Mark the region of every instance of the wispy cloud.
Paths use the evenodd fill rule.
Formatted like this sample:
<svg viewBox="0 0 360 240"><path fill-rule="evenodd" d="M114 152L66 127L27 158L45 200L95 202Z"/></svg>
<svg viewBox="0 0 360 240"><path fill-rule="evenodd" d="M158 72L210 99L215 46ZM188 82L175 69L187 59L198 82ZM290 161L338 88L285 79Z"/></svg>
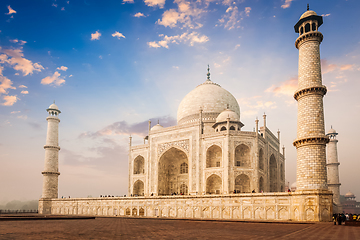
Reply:
<svg viewBox="0 0 360 240"><path fill-rule="evenodd" d="M57 68L58 70L67 71L68 67L64 66L59 67Z"/></svg>
<svg viewBox="0 0 360 240"><path fill-rule="evenodd" d="M9 41L13 43L19 43L19 45L23 45L28 42L25 41L16 39L10 39Z"/></svg>
<svg viewBox="0 0 360 240"><path fill-rule="evenodd" d="M18 99L16 95L11 96L9 95L7 96L3 96L3 100L5 100L5 102L3 103L1 103L1 105L6 106L10 106L14 105L17 101Z"/></svg>
<svg viewBox="0 0 360 240"><path fill-rule="evenodd" d="M144 0L144 2L147 6L154 7L158 6L159 8L163 8L165 3L165 0Z"/></svg>
<svg viewBox="0 0 360 240"><path fill-rule="evenodd" d="M229 6L226 11L224 15L218 20L219 22L220 23L216 25L219 26L224 26L224 28L230 30L235 28L240 28L240 23L243 18L244 15L248 17L250 16L251 7L245 7L244 11L239 12L239 10L237 6Z"/></svg>
<svg viewBox="0 0 360 240"><path fill-rule="evenodd" d="M123 0L123 4L126 3L134 3L134 0Z"/></svg>
<svg viewBox="0 0 360 240"><path fill-rule="evenodd" d="M263 100L261 96L252 96L254 97L237 99L238 102L240 106L242 106L241 116L244 118L255 118L258 113L259 115L259 111L268 111L268 110L277 108L276 102Z"/></svg>
<svg viewBox="0 0 360 240"><path fill-rule="evenodd" d="M86 132L79 135L80 138L85 137L95 138L103 136L112 135L137 135L143 137L147 135L148 133L148 121L138 122L140 123L129 124L128 122L124 121L119 121L107 126L100 130L95 132ZM175 119L170 116L162 116L164 117L149 119L155 124L158 120L163 127L171 126L176 125L176 119Z"/></svg>
<svg viewBox="0 0 360 240"><path fill-rule="evenodd" d="M280 86L273 85L264 91L267 92L274 93L276 97L277 96L282 95L292 96L295 92L298 86L298 78L296 77L297 78L292 78L283 82L278 85Z"/></svg>
<svg viewBox="0 0 360 240"><path fill-rule="evenodd" d="M284 4L280 6L282 7L281 8L285 9L290 7L291 3L293 0L285 0Z"/></svg>
<svg viewBox="0 0 360 240"><path fill-rule="evenodd" d="M94 40L99 40L100 39L101 33L98 31L100 30L96 31L96 32L91 34L91 38L92 42Z"/></svg>
<svg viewBox="0 0 360 240"><path fill-rule="evenodd" d="M332 15L329 13L327 14L323 14L320 16L326 17Z"/></svg>
<svg viewBox="0 0 360 240"><path fill-rule="evenodd" d="M22 93L20 94L26 94L30 93L26 90L24 90L20 92Z"/></svg>
<svg viewBox="0 0 360 240"><path fill-rule="evenodd" d="M16 87L12 86L13 82L11 80L4 76L0 76L0 95L2 94L6 94L8 93L8 89L16 89Z"/></svg>
<svg viewBox="0 0 360 240"><path fill-rule="evenodd" d="M44 67L38 63L31 63L33 62L23 57L24 56L22 48L16 49L2 49L0 46L0 52L2 52L5 54L0 54L0 63L6 63L12 66L15 70L20 71L22 71L24 76L31 74L35 71L40 72L44 69Z"/></svg>
<svg viewBox="0 0 360 240"><path fill-rule="evenodd" d="M126 38L125 37L122 33L115 31L116 32L112 34L112 37L117 37L118 39L122 38Z"/></svg>
<svg viewBox="0 0 360 240"><path fill-rule="evenodd" d="M61 84L65 83L65 81L62 77L61 79L60 76L61 74L59 72L55 71L55 73L51 76L46 77L41 80L41 84L46 85L53 84L57 86L60 86Z"/></svg>
<svg viewBox="0 0 360 240"><path fill-rule="evenodd" d="M16 13L16 11L10 7L10 5L7 6L7 7L9 11L10 12L4 14L10 15Z"/></svg>
<svg viewBox="0 0 360 240"><path fill-rule="evenodd" d="M28 87L24 85L20 85L19 88L26 88Z"/></svg>
<svg viewBox="0 0 360 240"><path fill-rule="evenodd" d="M178 8L176 9L172 9L166 10L163 14L161 19L158 19L157 24L172 28L175 27L184 27L192 29L196 29L202 27L202 24L195 22L193 22L200 18L201 14L205 12L206 11L197 7L196 3L191 3L187 1L183 0L175 0L174 3L176 3Z"/></svg>
<svg viewBox="0 0 360 240"><path fill-rule="evenodd" d="M132 16L140 18L141 17L146 17L143 13L139 12L137 13Z"/></svg>
<svg viewBox="0 0 360 240"><path fill-rule="evenodd" d="M343 71L352 70L354 69L354 65L352 64L346 64L340 65L332 63L330 63L325 59L321 59L321 62L322 74L326 74L334 71L337 70Z"/></svg>
<svg viewBox="0 0 360 240"><path fill-rule="evenodd" d="M246 16L249 17L250 15L251 7L245 7L245 10L244 11Z"/></svg>
<svg viewBox="0 0 360 240"><path fill-rule="evenodd" d="M21 115L17 116L17 118L25 120L28 118L27 115Z"/></svg>
<svg viewBox="0 0 360 240"><path fill-rule="evenodd" d="M159 36L164 38L162 40L158 41L149 42L147 43L149 47L156 48L164 47L165 48L169 48L168 44L173 43L177 44L182 43L187 43L191 46L194 46L195 43L204 43L210 40L209 39L208 37L204 35L200 35L199 33L195 32L187 33L187 32L180 35L170 36L165 35L164 37L161 33Z"/></svg>

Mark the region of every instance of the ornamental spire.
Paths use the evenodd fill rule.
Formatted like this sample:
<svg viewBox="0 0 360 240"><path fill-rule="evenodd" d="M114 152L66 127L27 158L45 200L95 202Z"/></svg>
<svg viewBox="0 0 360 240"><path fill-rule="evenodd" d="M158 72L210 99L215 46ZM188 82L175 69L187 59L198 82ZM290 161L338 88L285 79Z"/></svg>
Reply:
<svg viewBox="0 0 360 240"><path fill-rule="evenodd" d="M209 63L208 65L207 72L208 70L207 75L207 81L211 81L210 78L210 72Z"/></svg>
<svg viewBox="0 0 360 240"><path fill-rule="evenodd" d="M309 4L307 4L307 11L309 11Z"/></svg>

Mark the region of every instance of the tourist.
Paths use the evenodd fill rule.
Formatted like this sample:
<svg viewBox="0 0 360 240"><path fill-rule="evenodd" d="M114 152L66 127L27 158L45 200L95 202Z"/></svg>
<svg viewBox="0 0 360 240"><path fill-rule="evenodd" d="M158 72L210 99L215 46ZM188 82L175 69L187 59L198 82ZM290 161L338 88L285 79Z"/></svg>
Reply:
<svg viewBox="0 0 360 240"><path fill-rule="evenodd" d="M338 214L333 214L333 219L332 217L334 225L336 225L337 217L338 219Z"/></svg>
<svg viewBox="0 0 360 240"><path fill-rule="evenodd" d="M341 225L342 223L342 217L343 219L342 215L339 214L337 217L338 225Z"/></svg>

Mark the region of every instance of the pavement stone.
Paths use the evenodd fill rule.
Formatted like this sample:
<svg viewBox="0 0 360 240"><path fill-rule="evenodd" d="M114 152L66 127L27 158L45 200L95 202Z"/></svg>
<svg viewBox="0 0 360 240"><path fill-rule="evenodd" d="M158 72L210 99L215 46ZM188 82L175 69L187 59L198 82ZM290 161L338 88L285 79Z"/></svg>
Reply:
<svg viewBox="0 0 360 240"><path fill-rule="evenodd" d="M0 239L109 239L317 239L360 239L360 227L348 226L343 225L339 226L332 223L291 224L277 223L237 222L215 221L189 220L153 219L137 218L124 218L118 217L116 218L76 219L36 220L0 221Z"/></svg>

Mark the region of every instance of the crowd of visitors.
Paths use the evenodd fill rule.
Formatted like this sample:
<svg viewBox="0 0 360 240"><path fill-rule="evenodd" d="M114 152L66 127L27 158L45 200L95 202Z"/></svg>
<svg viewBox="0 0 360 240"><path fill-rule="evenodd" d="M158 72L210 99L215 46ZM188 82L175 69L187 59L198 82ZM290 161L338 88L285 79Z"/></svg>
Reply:
<svg viewBox="0 0 360 240"><path fill-rule="evenodd" d="M342 214L333 214L333 221L335 226L337 222L339 224L337 225L342 225L342 222L349 221L359 221L360 223L360 214L356 215L358 214L345 213L347 214L340 213Z"/></svg>

